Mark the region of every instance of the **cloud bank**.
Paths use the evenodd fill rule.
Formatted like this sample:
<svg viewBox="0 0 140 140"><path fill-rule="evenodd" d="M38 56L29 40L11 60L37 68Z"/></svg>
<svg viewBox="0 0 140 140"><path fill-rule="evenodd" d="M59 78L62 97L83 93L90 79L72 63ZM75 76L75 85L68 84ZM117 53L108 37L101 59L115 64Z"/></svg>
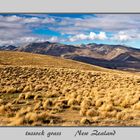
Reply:
<svg viewBox="0 0 140 140"><path fill-rule="evenodd" d="M56 42L62 42L67 41L65 42L90 41L101 41L105 40L107 41L126 42L131 41L140 40L140 14L88 14L84 15L80 14L76 16L72 17L67 14L61 16L61 14L54 15L48 14L1 14L0 17L0 45L11 44L21 44L33 42L49 41ZM41 33L35 32L36 29L40 29L44 31Z"/></svg>

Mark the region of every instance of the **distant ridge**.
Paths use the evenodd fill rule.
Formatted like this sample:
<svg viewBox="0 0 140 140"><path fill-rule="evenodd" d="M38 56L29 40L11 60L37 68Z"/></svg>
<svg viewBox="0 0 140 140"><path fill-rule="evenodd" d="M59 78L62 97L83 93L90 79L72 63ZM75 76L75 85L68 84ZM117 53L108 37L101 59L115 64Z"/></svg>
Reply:
<svg viewBox="0 0 140 140"><path fill-rule="evenodd" d="M100 44L92 43L86 44L82 44L78 46L74 45L69 45L58 43L46 41L46 42L31 43L23 46L16 47L11 45L7 46L1 46L0 49L1 50L26 52L42 54L47 55L57 56L60 57L70 59L87 63L100 66L107 68L115 69L119 69L123 70L123 69L127 70L128 69L132 69L140 71L140 49L129 47L122 45L116 45Z"/></svg>

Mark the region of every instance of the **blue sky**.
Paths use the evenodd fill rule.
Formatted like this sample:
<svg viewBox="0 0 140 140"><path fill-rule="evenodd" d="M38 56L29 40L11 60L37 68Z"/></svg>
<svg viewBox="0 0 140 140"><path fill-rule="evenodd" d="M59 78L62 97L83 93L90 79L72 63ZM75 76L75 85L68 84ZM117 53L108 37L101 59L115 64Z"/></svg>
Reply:
<svg viewBox="0 0 140 140"><path fill-rule="evenodd" d="M121 44L137 48L140 48L140 14L0 14L0 45L6 45L10 44L15 45L20 45L33 42L42 42L47 41L63 43L68 44L85 44L90 43L113 44Z"/></svg>

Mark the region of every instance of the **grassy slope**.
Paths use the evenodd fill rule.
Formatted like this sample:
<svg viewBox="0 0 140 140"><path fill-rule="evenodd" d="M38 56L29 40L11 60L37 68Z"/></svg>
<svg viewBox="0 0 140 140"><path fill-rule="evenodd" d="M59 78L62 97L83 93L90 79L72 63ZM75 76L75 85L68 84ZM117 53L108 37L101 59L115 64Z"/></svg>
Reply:
<svg viewBox="0 0 140 140"><path fill-rule="evenodd" d="M88 125L97 126L140 126L140 87L140 78L139 74L118 71L114 70L110 70L103 68L71 60L62 59L57 57L27 53L19 52L0 51L0 78L0 126L26 126L30 125L35 126L79 126L83 125L84 126ZM63 67L65 69L60 69ZM70 115L73 114L73 117ZM26 66L28 67L21 67Z"/></svg>
<svg viewBox="0 0 140 140"><path fill-rule="evenodd" d="M6 65L23 66L46 66L58 68L68 68L72 69L89 70L106 71L108 71L108 69L103 68L96 66L91 65L80 62L77 62L72 60L64 59L57 57L45 55L35 54L28 53L22 52L3 51L0 51L0 65Z"/></svg>

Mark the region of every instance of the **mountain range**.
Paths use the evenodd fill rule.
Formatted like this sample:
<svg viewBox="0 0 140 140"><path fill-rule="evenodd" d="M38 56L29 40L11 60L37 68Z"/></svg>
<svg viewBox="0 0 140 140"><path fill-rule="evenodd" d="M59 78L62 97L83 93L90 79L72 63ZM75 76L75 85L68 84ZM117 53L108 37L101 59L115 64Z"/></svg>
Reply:
<svg viewBox="0 0 140 140"><path fill-rule="evenodd" d="M46 42L31 43L26 45L24 45L17 47L12 45L0 46L0 50L5 50L25 52L36 53L40 54L49 55L70 59L95 65L100 66L107 68L123 70L138 71L140 71L140 49L132 48L133 47L128 47L124 45L117 45L99 44L93 43L77 45L69 45L58 43L54 43L46 41Z"/></svg>

